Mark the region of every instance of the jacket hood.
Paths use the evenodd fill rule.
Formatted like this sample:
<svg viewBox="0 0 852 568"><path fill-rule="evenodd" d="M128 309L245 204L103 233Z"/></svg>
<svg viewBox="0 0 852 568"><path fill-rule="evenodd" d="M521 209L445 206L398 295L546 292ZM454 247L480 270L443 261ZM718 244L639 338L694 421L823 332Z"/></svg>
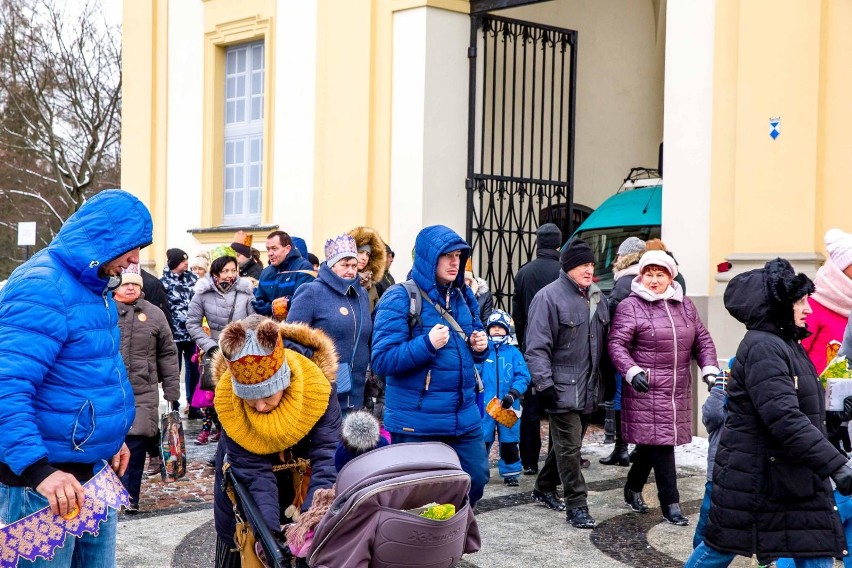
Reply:
<svg viewBox="0 0 852 568"><path fill-rule="evenodd" d="M375 283L381 281L384 276L386 268L386 247L384 242L377 231L369 227L359 226L348 232L356 240L356 246L370 245L371 249L370 258L364 270L372 273L371 281Z"/></svg>
<svg viewBox="0 0 852 568"><path fill-rule="evenodd" d="M618 272L624 270L629 267L638 264L644 252L634 252L619 256L612 264L613 272ZM636 270L638 274L638 265Z"/></svg>
<svg viewBox="0 0 852 568"><path fill-rule="evenodd" d="M296 236L291 236L291 240L293 244L293 248L297 249L302 257L307 258L308 250L306 242L303 238Z"/></svg>
<svg viewBox="0 0 852 568"><path fill-rule="evenodd" d="M353 279L347 280L339 276L330 268L326 262L321 262L317 280L322 282L341 295L346 295L351 287L357 295L357 286L360 286L360 279L357 274Z"/></svg>
<svg viewBox="0 0 852 568"><path fill-rule="evenodd" d="M435 274L438 260L441 254L461 250L459 271L453 285L461 289L464 285L464 267L470 254L470 247L457 233L448 227L441 225L427 226L419 232L415 241L414 262L412 272L412 277L423 290L428 293L437 286Z"/></svg>
<svg viewBox="0 0 852 568"><path fill-rule="evenodd" d="M130 193L117 189L109 189L96 194L65 222L47 249L52 256L60 261L83 285L98 294L103 292L110 278L97 275L100 266L136 248L142 248L152 243L153 222L150 213L141 201Z"/></svg>
<svg viewBox="0 0 852 568"><path fill-rule="evenodd" d="M801 339L810 335L806 328L798 328L793 321L793 303L800 298L813 292L813 284L807 276L801 273L797 275L788 261L778 258L766 263L765 268L752 270L736 276L729 282L724 295L724 304L729 313L749 329L768 331L789 339Z"/></svg>
<svg viewBox="0 0 852 568"><path fill-rule="evenodd" d="M200 294L210 292L221 293L215 285L210 275L208 274L198 280L194 287L194 294ZM240 277L236 280L232 289L251 295L253 295L253 288L250 280L245 277Z"/></svg>

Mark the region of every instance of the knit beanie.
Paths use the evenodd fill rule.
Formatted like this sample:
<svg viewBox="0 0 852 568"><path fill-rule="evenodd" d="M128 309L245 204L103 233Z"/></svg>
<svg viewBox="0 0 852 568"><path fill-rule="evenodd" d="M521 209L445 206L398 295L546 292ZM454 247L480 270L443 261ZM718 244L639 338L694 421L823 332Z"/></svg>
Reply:
<svg viewBox="0 0 852 568"><path fill-rule="evenodd" d="M595 258L591 248L586 242L581 239L574 237L566 243L562 250L560 257L560 266L562 270L567 273L574 268L581 265L595 262Z"/></svg>
<svg viewBox="0 0 852 568"><path fill-rule="evenodd" d="M831 260L837 267L841 272L852 265L852 234L847 233L837 228L832 228L826 232L824 238L825 244Z"/></svg>
<svg viewBox="0 0 852 568"><path fill-rule="evenodd" d="M221 349L231 374L232 386L235 395L246 400L256 400L271 396L286 389L290 384L290 369L286 361L284 346L277 325L262 325L254 330L246 330L243 326L231 324L224 329L220 340Z"/></svg>
<svg viewBox="0 0 852 568"><path fill-rule="evenodd" d="M617 252L618 256L623 256L631 253L644 252L646 248L645 242L637 237L631 236L624 240L619 246Z"/></svg>
<svg viewBox="0 0 852 568"><path fill-rule="evenodd" d="M505 330L508 335L512 333L513 322L511 316L503 310L495 309L487 318L485 327L487 332L492 326L500 326Z"/></svg>
<svg viewBox="0 0 852 568"><path fill-rule="evenodd" d="M658 266L667 270L673 279L678 275L677 264L673 258L666 252L659 250L650 250L643 254L639 262L639 270L641 274L647 266Z"/></svg>
<svg viewBox="0 0 852 568"><path fill-rule="evenodd" d="M205 251L200 251L191 263L190 268L200 268L207 272L209 271L210 259L209 261L210 255Z"/></svg>
<svg viewBox="0 0 852 568"><path fill-rule="evenodd" d="M562 243L562 232L556 224L552 223L545 223L538 228L536 232L537 240L537 248L550 249L557 249Z"/></svg>
<svg viewBox="0 0 852 568"><path fill-rule="evenodd" d="M240 230L235 233L231 247L234 251L246 257L252 257L251 248L253 239L253 235Z"/></svg>
<svg viewBox="0 0 852 568"><path fill-rule="evenodd" d="M121 284L135 284L141 287L143 286L143 282L139 265L137 264L130 264L127 268L123 269L121 275Z"/></svg>
<svg viewBox="0 0 852 568"><path fill-rule="evenodd" d="M188 256L186 252L180 249L176 248L171 248L166 251L168 269L173 270L185 260L188 260Z"/></svg>
<svg viewBox="0 0 852 568"><path fill-rule="evenodd" d="M343 421L341 431L341 440L335 453L335 465L338 472L351 460L371 450L388 445L388 441L380 434L380 426L378 420L368 412L362 410L348 414Z"/></svg>
<svg viewBox="0 0 852 568"><path fill-rule="evenodd" d="M357 259L358 248L355 239L347 232L332 239L328 239L325 244L325 256L327 265L331 267L339 261L348 258Z"/></svg>

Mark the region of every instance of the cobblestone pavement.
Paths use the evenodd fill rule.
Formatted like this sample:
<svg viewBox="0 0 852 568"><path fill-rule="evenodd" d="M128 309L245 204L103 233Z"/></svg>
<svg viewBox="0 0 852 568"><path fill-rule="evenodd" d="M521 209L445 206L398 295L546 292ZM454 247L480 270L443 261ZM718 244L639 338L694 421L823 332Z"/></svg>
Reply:
<svg viewBox="0 0 852 568"><path fill-rule="evenodd" d="M599 523L595 530L579 530L566 525L564 513L553 512L531 502L534 476L521 476L520 487L508 487L501 483L496 470L496 454L492 452L492 478L479 505L477 518L482 538L482 548L479 553L466 556L459 566L466 568L611 567L665 568L682 566L691 551L692 535L704 489L705 475L698 456L679 456L679 486L684 513L691 519L688 527L677 527L664 522L659 509L653 481L647 486L643 496L652 508L647 515L632 514L623 502L623 487L628 468L600 465L597 460L611 451L612 446L603 444L602 428L592 425L587 433L583 453L592 463L585 472L589 493L589 510ZM169 485L151 477L143 483L139 514L131 516L123 514L119 522L118 545L118 565L123 568L147 568L212 566L215 543L212 504L213 469L205 463L215 452L215 445L192 446L201 421L188 421L185 426L189 460L187 477ZM732 566L742 568L753 565L751 559L739 558ZM546 447L546 422L541 430Z"/></svg>

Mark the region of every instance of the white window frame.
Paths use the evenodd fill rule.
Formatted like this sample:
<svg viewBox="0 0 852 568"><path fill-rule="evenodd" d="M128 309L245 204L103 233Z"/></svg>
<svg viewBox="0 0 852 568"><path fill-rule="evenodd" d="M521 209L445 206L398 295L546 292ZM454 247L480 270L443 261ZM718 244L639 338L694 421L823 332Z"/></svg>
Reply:
<svg viewBox="0 0 852 568"><path fill-rule="evenodd" d="M248 225L261 223L262 202L265 81L265 53L263 40L227 47L225 53L224 124L223 181L223 225Z"/></svg>

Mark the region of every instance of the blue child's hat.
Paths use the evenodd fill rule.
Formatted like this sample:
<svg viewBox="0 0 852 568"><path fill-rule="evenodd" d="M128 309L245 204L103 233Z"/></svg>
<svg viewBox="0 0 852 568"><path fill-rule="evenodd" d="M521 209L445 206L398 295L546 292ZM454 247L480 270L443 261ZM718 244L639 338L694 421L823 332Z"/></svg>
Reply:
<svg viewBox="0 0 852 568"><path fill-rule="evenodd" d="M511 334L514 324L510 315L504 311L496 308L486 320L486 330L492 326L496 325L504 328L507 334Z"/></svg>

